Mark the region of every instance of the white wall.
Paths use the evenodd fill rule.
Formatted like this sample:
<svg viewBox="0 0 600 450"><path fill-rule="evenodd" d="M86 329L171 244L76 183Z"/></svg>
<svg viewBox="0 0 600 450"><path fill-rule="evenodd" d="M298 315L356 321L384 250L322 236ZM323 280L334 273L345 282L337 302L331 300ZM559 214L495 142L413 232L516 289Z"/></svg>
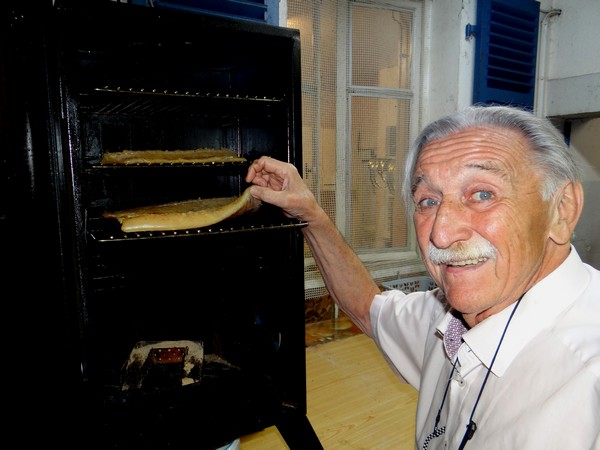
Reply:
<svg viewBox="0 0 600 450"><path fill-rule="evenodd" d="M422 103L423 117L423 124L427 123L441 116L471 104L472 100L474 40L465 38L465 30L466 24L476 24L476 0L446 0L442 1L424 0L427 5L425 12L430 14L429 31L430 60L427 65L428 69L424 79L424 98Z"/></svg>
<svg viewBox="0 0 600 450"><path fill-rule="evenodd" d="M544 85L544 100L537 108L546 116L563 116L600 115L600 25L600 0L542 0L541 5L543 11L560 10L560 14L553 15L542 22L541 29L546 38L543 43L546 51L539 57L546 58L546 67L540 67L538 76Z"/></svg>

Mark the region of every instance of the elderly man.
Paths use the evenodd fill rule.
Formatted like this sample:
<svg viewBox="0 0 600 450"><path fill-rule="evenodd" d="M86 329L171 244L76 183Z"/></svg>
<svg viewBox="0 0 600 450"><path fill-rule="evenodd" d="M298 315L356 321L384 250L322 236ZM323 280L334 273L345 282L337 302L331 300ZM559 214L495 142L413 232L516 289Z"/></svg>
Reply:
<svg viewBox="0 0 600 450"><path fill-rule="evenodd" d="M251 164L246 180L253 183L252 196L282 208L285 214L308 222L303 231L332 297L363 331L373 338L392 367L419 391L415 449L509 449L532 450L600 449L600 272L583 263L569 240L583 208L583 194L578 166L560 134L550 123L518 108L474 106L431 123L416 140L407 158L404 191L415 225L419 246L428 270L439 287L431 291L407 294L397 291L382 292L301 179L294 166L264 157Z"/></svg>

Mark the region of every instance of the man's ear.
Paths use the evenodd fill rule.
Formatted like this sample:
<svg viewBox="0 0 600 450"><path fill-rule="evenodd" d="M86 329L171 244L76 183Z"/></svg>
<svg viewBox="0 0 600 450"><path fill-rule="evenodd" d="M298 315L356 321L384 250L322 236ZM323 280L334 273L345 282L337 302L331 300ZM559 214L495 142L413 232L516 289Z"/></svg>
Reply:
<svg viewBox="0 0 600 450"><path fill-rule="evenodd" d="M553 217L550 226L550 237L555 243L560 245L569 243L573 232L582 212L584 200L583 188L580 182L569 181L563 188L558 190L553 201Z"/></svg>

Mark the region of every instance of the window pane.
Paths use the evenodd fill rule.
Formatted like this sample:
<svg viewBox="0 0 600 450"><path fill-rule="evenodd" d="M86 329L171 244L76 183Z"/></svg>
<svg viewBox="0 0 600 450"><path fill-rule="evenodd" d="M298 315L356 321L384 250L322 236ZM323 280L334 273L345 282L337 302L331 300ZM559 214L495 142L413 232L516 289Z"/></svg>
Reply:
<svg viewBox="0 0 600 450"><path fill-rule="evenodd" d="M406 217L401 192L401 178L405 155L409 137L409 115L410 101L397 99L353 96L351 101L352 121L351 144L352 152L350 225L349 242L356 251L381 250L406 247L408 238Z"/></svg>
<svg viewBox="0 0 600 450"><path fill-rule="evenodd" d="M386 0L360 3L347 0L287 0L288 27L300 29L301 49L303 178L325 211L332 219L378 281L389 279L420 262L402 256L414 251L414 243L410 240L400 189L403 163L409 139L410 120L416 117L413 100L418 82L410 78L411 70L417 73L412 56L413 39L418 43L420 38L411 36L415 29L413 22L419 15L420 1ZM305 297L310 300L326 293L321 276L313 260L310 250L305 245Z"/></svg>
<svg viewBox="0 0 600 450"><path fill-rule="evenodd" d="M411 87L410 72L412 41L412 13L408 11L401 11L354 5L352 11L352 85L361 86L408 89Z"/></svg>

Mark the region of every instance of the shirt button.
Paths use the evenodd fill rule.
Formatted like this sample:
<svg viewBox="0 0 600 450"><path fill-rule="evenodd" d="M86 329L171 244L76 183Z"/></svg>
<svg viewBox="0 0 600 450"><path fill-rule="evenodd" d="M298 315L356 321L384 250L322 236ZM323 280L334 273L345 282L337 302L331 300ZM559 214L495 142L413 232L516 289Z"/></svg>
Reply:
<svg viewBox="0 0 600 450"><path fill-rule="evenodd" d="M457 382L460 387L463 387L465 383L463 378L459 373L455 373L452 378L453 380Z"/></svg>

